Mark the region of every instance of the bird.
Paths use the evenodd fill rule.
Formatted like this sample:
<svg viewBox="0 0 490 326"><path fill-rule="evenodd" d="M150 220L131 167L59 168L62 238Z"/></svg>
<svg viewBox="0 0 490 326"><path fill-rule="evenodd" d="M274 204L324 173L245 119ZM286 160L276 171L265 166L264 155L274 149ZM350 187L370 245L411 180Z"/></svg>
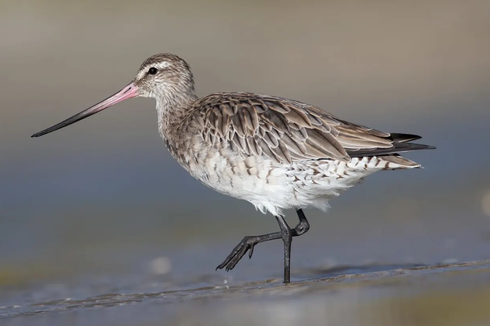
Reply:
<svg viewBox="0 0 490 326"><path fill-rule="evenodd" d="M201 98L196 95L193 73L185 60L175 54L161 53L147 58L142 64L131 82L115 94L55 125L30 136L39 137L77 122L130 98L142 97L155 99L159 133L171 155L193 177L208 187L222 194L250 202L261 213L270 213L277 221L280 231L261 235L244 237L216 269L232 270L246 254L251 258L257 244L273 240L283 240L284 265L283 283L290 284L291 246L293 238L303 235L311 228L303 210L310 206L327 212L330 200L362 181L366 177L378 171L421 168L420 164L401 156L399 153L436 148L432 146L412 142L422 137L411 134L385 132L347 121L315 106L287 98L246 92L226 92L214 93ZM295 209L299 221L293 229L286 223L284 210Z"/></svg>

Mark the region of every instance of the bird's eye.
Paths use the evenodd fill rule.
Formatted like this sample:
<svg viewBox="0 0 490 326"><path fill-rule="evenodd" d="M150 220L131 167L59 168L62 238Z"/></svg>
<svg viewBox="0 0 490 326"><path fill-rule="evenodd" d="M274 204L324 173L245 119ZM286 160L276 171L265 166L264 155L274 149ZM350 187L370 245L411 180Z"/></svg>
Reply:
<svg viewBox="0 0 490 326"><path fill-rule="evenodd" d="M158 69L154 67L151 67L148 71L149 74L154 75L158 72Z"/></svg>

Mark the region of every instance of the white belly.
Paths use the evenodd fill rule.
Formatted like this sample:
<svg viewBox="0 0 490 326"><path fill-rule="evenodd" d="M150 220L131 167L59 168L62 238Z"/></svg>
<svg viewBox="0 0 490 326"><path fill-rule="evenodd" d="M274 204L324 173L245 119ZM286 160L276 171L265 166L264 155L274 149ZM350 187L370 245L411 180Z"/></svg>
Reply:
<svg viewBox="0 0 490 326"><path fill-rule="evenodd" d="M377 158L355 158L348 162L328 160L307 160L289 164L280 164L267 158L254 156L246 158L228 155L228 153L216 151L212 153L208 151L205 157L199 157L200 164L190 164L187 168L192 175L204 184L221 193L251 202L255 207L263 213L269 212L274 215L282 215L282 210L292 208L297 209L312 206L324 210L329 207L328 200L358 183L366 176L383 169L384 167Z"/></svg>

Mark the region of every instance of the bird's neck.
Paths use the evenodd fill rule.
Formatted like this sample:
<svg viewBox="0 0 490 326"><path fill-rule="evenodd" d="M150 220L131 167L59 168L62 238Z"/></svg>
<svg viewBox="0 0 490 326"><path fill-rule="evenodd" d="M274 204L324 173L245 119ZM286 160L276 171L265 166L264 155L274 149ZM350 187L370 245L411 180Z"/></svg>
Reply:
<svg viewBox="0 0 490 326"><path fill-rule="evenodd" d="M175 130L175 127L179 125L188 114L192 105L198 98L194 91L190 91L186 93L180 93L177 95L159 97L156 101L156 106L158 117L158 124L160 135L165 139L169 139L168 135L170 131Z"/></svg>

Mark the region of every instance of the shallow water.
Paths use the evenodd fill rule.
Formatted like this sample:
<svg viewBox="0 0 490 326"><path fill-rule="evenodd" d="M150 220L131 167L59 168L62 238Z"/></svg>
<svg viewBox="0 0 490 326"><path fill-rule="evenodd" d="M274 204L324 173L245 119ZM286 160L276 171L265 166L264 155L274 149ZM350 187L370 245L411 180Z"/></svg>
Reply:
<svg viewBox="0 0 490 326"><path fill-rule="evenodd" d="M0 316L3 325L85 325L193 325L268 325L272 324L295 325L306 322L311 325L484 325L490 321L490 300L490 260L457 264L442 264L430 266L403 266L371 265L320 270L306 270L299 273L302 278L285 287L278 278L255 282L220 282L218 277L211 277L187 288L181 288L162 279L141 280L136 284L129 285L122 291L115 290L88 297L67 297L62 294L72 293L76 286L70 288L66 285L58 285L59 296L57 300L39 300L26 304L0 307ZM102 287L110 285L110 281L89 285L96 293ZM153 291L139 291L146 286L152 287Z"/></svg>

